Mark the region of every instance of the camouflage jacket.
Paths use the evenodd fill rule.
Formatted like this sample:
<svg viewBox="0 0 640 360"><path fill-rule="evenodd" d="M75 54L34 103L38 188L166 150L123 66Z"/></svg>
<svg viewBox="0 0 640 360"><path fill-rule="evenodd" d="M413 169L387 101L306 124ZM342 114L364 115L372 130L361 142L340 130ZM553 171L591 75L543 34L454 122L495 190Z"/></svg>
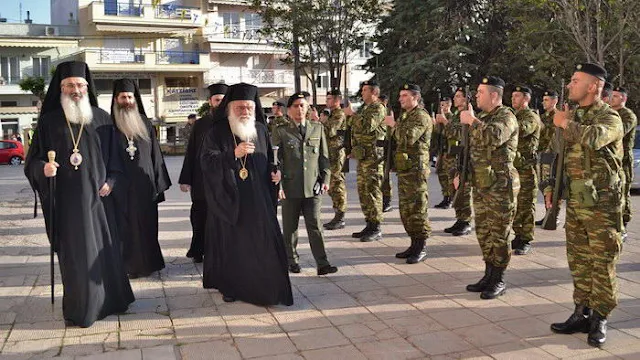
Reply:
<svg viewBox="0 0 640 360"><path fill-rule="evenodd" d="M460 111L456 109L453 113L447 114L447 118L449 122L445 125L444 132L445 137L447 142L448 151L450 151L452 146L456 146L462 143L462 125L460 121Z"/></svg>
<svg viewBox="0 0 640 360"><path fill-rule="evenodd" d="M366 104L361 107L358 112L349 118L348 122L351 128L351 136L352 146L361 146L368 150L376 147L377 140L385 140L386 128L384 123L384 119L386 115L386 109L382 103L376 101L370 104Z"/></svg>
<svg viewBox="0 0 640 360"><path fill-rule="evenodd" d="M328 143L329 149L338 149L344 147L344 135L340 133L346 129L346 116L344 112L341 108L337 108L331 110L330 116L324 124L324 128Z"/></svg>
<svg viewBox="0 0 640 360"><path fill-rule="evenodd" d="M546 111L546 112L540 116L542 124L542 127L540 132L540 136L538 150L539 153L544 152L549 152L550 143L554 133L555 129L553 122L553 118L557 110Z"/></svg>
<svg viewBox="0 0 640 360"><path fill-rule="evenodd" d="M482 112L478 116L482 122L475 122L470 131L470 165L476 187L485 188L491 186L492 182L497 175L516 172L512 164L516 154L518 143L518 123L516 118L512 111L506 106L500 106L489 112Z"/></svg>
<svg viewBox="0 0 640 360"><path fill-rule="evenodd" d="M398 171L405 171L413 169L424 170L429 170L429 150L433 127L432 119L423 108L417 107L409 111L403 113L399 119L395 127L394 136L396 143L396 149L395 162Z"/></svg>
<svg viewBox="0 0 640 360"><path fill-rule="evenodd" d="M285 116L276 116L269 122L268 127L269 133L273 133L274 130L278 127L282 125L286 125L291 121Z"/></svg>
<svg viewBox="0 0 640 360"><path fill-rule="evenodd" d="M632 168L633 158L633 149L635 140L636 132L636 128L638 124L637 118L635 114L629 108L624 107L617 111L620 116L622 121L624 134L623 141L623 147L624 155L623 162L624 166Z"/></svg>
<svg viewBox="0 0 640 360"><path fill-rule="evenodd" d="M541 127L541 123L539 115L531 109L527 107L527 108L519 110L515 113L518 124L518 148L514 165L517 168L534 165L537 163L537 156Z"/></svg>

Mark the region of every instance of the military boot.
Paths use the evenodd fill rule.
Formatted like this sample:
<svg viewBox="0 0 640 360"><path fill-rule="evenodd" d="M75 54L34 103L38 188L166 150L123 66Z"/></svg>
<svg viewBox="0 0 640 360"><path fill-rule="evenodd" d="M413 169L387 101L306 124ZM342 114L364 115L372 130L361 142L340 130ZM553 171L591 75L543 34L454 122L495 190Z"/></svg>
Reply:
<svg viewBox="0 0 640 360"><path fill-rule="evenodd" d="M600 347L604 344L606 340L607 324L607 318L594 310L589 320L588 344L594 347Z"/></svg>
<svg viewBox="0 0 640 360"><path fill-rule="evenodd" d="M402 252L396 253L395 257L401 259L405 259L409 257L414 251L414 247L416 246L416 242L412 237L411 242L411 246L410 244L409 248Z"/></svg>
<svg viewBox="0 0 640 360"><path fill-rule="evenodd" d="M366 224L365 228L361 231L352 233L352 237L355 238L360 238L365 234L366 234L371 227L372 225L371 223L367 221Z"/></svg>
<svg viewBox="0 0 640 360"><path fill-rule="evenodd" d="M489 281L493 267L490 263L485 263L485 272L483 277L476 283L467 285L466 290L470 292L480 292L484 291L489 282Z"/></svg>
<svg viewBox="0 0 640 360"><path fill-rule="evenodd" d="M426 239L416 239L415 242L415 246L413 250L413 253L407 258L406 263L409 264L415 264L421 262L427 257L426 244Z"/></svg>
<svg viewBox="0 0 640 360"><path fill-rule="evenodd" d="M391 204L391 198L389 197L383 197L383 212L389 212L394 209L393 208Z"/></svg>
<svg viewBox="0 0 640 360"><path fill-rule="evenodd" d="M371 223L371 228L370 226L369 230L362 234L361 238L360 239L361 242L369 242L377 240L379 240L382 238L382 234L381 230L380 223Z"/></svg>
<svg viewBox="0 0 640 360"><path fill-rule="evenodd" d="M491 276L489 282L485 288L482 292L480 297L483 299L494 299L502 295L506 292L506 285L504 281L504 271L507 269L504 267L496 267L494 266L491 272Z"/></svg>
<svg viewBox="0 0 640 360"><path fill-rule="evenodd" d="M550 327L553 332L563 334L571 334L579 332L585 333L589 332L589 315L590 310L584 305L576 305L574 313L564 322L560 323L553 323Z"/></svg>
<svg viewBox="0 0 640 360"><path fill-rule="evenodd" d="M456 230L461 226L461 220L456 220L456 222L450 227L444 229L444 232L447 233L452 233Z"/></svg>
<svg viewBox="0 0 640 360"><path fill-rule="evenodd" d="M439 204L435 205L435 208L444 209L449 209L451 205L451 197L449 196L445 196L441 202Z"/></svg>
<svg viewBox="0 0 640 360"><path fill-rule="evenodd" d="M461 223L459 227L452 232L453 237L454 236L461 236L470 234L472 229L470 223L467 221L461 221Z"/></svg>
<svg viewBox="0 0 640 360"><path fill-rule="evenodd" d="M323 225L324 228L328 230L332 230L341 229L345 227L344 216L344 212L339 211L335 211L335 214L333 219L327 223Z"/></svg>

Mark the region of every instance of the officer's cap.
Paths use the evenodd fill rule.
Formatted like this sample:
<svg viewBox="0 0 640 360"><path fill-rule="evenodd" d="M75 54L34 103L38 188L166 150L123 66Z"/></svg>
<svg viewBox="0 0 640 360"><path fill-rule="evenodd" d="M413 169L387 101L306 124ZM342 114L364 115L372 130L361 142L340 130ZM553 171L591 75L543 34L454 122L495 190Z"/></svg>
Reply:
<svg viewBox="0 0 640 360"><path fill-rule="evenodd" d="M575 70L577 72L583 72L598 78L604 81L607 76L607 71L601 66L597 64L593 63L582 63L576 65Z"/></svg>
<svg viewBox="0 0 640 360"><path fill-rule="evenodd" d="M494 76L487 76L483 78L482 77L481 84L493 86L499 88L504 89L505 85L505 84L504 80L498 77Z"/></svg>
<svg viewBox="0 0 640 360"><path fill-rule="evenodd" d="M295 101L299 99L306 99L306 97L303 92L297 92L299 93L294 93L294 94L290 96L287 102L287 107L291 107L294 102Z"/></svg>
<svg viewBox="0 0 640 360"><path fill-rule="evenodd" d="M401 86L400 91L405 90L413 91L416 92L420 92L421 90L419 86L415 84L407 83L406 83Z"/></svg>

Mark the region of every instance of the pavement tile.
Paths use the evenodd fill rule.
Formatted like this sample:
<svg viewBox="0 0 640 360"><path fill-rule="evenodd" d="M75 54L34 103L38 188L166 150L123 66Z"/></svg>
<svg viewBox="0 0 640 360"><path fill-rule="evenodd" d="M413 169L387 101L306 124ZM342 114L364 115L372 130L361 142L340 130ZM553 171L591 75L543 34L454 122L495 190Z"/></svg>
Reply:
<svg viewBox="0 0 640 360"><path fill-rule="evenodd" d="M315 310L316 311L308 310L309 311L289 312L285 312L281 313L277 312L272 313L280 325L284 330L288 332L292 331L326 327L331 326L331 323L328 318L324 316L322 312Z"/></svg>
<svg viewBox="0 0 640 360"><path fill-rule="evenodd" d="M102 334L82 336L72 337L65 337L63 340L63 345L61 353L62 356L85 356L93 354L98 354L104 352L105 348L104 344L107 339L109 334Z"/></svg>
<svg viewBox="0 0 640 360"><path fill-rule="evenodd" d="M2 350L2 356L22 355L29 354L32 356L36 354L41 357L53 356L58 354L62 345L62 338L56 338L52 339L41 339L35 340L13 341L7 341Z"/></svg>
<svg viewBox="0 0 640 360"><path fill-rule="evenodd" d="M365 360L368 358L358 350L355 346L351 345L335 347L307 351L303 351L302 354L306 360L325 360L329 359L334 360Z"/></svg>
<svg viewBox="0 0 640 360"><path fill-rule="evenodd" d="M311 350L321 348L345 345L349 344L348 339L334 327L323 328L293 331L288 334L290 338L299 350Z"/></svg>
<svg viewBox="0 0 640 360"><path fill-rule="evenodd" d="M240 360L241 356L231 340L223 341L219 340L217 341L212 341L190 344L182 345L178 348L183 360Z"/></svg>
<svg viewBox="0 0 640 360"><path fill-rule="evenodd" d="M492 345L510 342L517 341L518 337L510 333L506 330L494 324L484 324L482 325L478 325L456 329L452 331L468 342L479 348Z"/></svg>
<svg viewBox="0 0 640 360"><path fill-rule="evenodd" d="M155 313L166 313L168 310L167 304L167 300L163 297L161 298L136 298L136 301L129 306L126 313L129 314L146 313L150 312Z"/></svg>
<svg viewBox="0 0 640 360"><path fill-rule="evenodd" d="M77 357L76 360L142 360L142 354L140 349L136 349L134 350L122 350L113 352L98 354Z"/></svg>
<svg viewBox="0 0 640 360"><path fill-rule="evenodd" d="M275 318L270 315L260 315L262 316L247 317L247 318L228 320L226 321L227 327L233 337L246 337L257 336L262 334L281 333L283 332Z"/></svg>
<svg viewBox="0 0 640 360"><path fill-rule="evenodd" d="M447 331L442 331L412 336L406 339L419 349L430 356L464 351L472 349L473 346L451 331L445 330Z"/></svg>
<svg viewBox="0 0 640 360"><path fill-rule="evenodd" d="M246 358L294 353L297 351L296 348L286 334L270 334L254 337L240 337L234 339L237 347L243 357Z"/></svg>
<svg viewBox="0 0 640 360"><path fill-rule="evenodd" d="M193 324L177 326L174 327L175 335L178 343L190 343L207 341L218 340L222 340L231 338L231 335L228 331L226 324L221 320L216 320L215 322L211 321L207 321L200 324Z"/></svg>
<svg viewBox="0 0 640 360"><path fill-rule="evenodd" d="M514 359L523 360L547 360L556 359L556 357L526 342L512 341L512 342L500 344L482 348L482 351L494 358L498 360L510 360Z"/></svg>
<svg viewBox="0 0 640 360"><path fill-rule="evenodd" d="M110 315L101 320L95 322L92 326L88 328L74 327L67 327L65 337L74 337L95 334L104 333L108 333L117 332L119 328L119 320L117 315Z"/></svg>
<svg viewBox="0 0 640 360"><path fill-rule="evenodd" d="M367 342L358 343L354 345L369 359L380 360L409 359L415 359L424 356L424 354L410 343L401 338L395 338L386 340Z"/></svg>
<svg viewBox="0 0 640 360"><path fill-rule="evenodd" d="M167 328L172 326L171 319L167 316L155 313L141 313L139 314L125 314L119 316L120 322L120 327L123 331L143 329L148 329Z"/></svg>
<svg viewBox="0 0 640 360"><path fill-rule="evenodd" d="M458 310L450 310L433 313L428 313L429 317L433 318L448 329L452 329L476 325L486 324L490 321L476 314L472 311L467 309L460 309Z"/></svg>
<svg viewBox="0 0 640 360"><path fill-rule="evenodd" d="M170 313L171 320L174 326L193 325L209 324L215 322L224 322L216 309L212 307L207 307L205 308L196 308L173 310Z"/></svg>
<svg viewBox="0 0 640 360"><path fill-rule="evenodd" d="M195 308L202 308L215 306L212 297L208 294L193 294L195 295L190 295L171 297L167 297L166 299L168 307L172 310Z"/></svg>
<svg viewBox="0 0 640 360"><path fill-rule="evenodd" d="M172 345L176 343L176 339L174 335L174 330L171 328L157 328L155 329L142 329L127 331L121 331L119 335L120 338L119 347L127 349L138 348L144 348L170 344Z"/></svg>
<svg viewBox="0 0 640 360"><path fill-rule="evenodd" d="M584 338L580 339L573 336L570 336L558 334L549 335L535 338L530 338L525 341L550 354L560 358L579 355L583 355L587 353L598 351L598 350L588 345L586 339L586 334L582 334Z"/></svg>
<svg viewBox="0 0 640 360"><path fill-rule="evenodd" d="M176 356L174 346L166 345L165 346L161 346L149 348L142 349L142 360L175 360Z"/></svg>
<svg viewBox="0 0 640 360"><path fill-rule="evenodd" d="M443 326L433 319L425 315L420 314L414 316L389 319L383 319L384 323L388 325L398 334L402 337L405 338L409 336L417 335L430 332L445 330L444 326Z"/></svg>
<svg viewBox="0 0 640 360"><path fill-rule="evenodd" d="M65 326L63 322L57 321L50 321L46 322L42 322L29 324L23 323L15 324L11 332L7 341L11 342L27 340L47 339L56 338L62 338L65 333Z"/></svg>

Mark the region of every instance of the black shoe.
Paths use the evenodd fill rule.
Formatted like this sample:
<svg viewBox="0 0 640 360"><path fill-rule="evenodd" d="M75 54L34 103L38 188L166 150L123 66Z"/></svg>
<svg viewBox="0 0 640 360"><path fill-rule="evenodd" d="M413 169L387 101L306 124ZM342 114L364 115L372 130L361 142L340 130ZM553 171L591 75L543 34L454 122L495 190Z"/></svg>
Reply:
<svg viewBox="0 0 640 360"><path fill-rule="evenodd" d="M489 282L485 288L482 292L480 297L483 299L494 299L502 295L506 292L506 285L504 281L504 271L507 269L503 267L496 267L494 266L491 272L491 276Z"/></svg>
<svg viewBox="0 0 640 360"><path fill-rule="evenodd" d="M460 226L455 230L452 233L453 236L461 236L470 234L472 230L470 223L466 221L462 221Z"/></svg>
<svg viewBox="0 0 640 360"><path fill-rule="evenodd" d="M360 238L365 234L366 234L369 229L371 228L372 224L368 222L367 221L365 228L361 231L352 233L352 237L355 238Z"/></svg>
<svg viewBox="0 0 640 360"><path fill-rule="evenodd" d="M591 346L600 348L604 344L606 340L607 324L607 317L603 316L594 310L589 320L588 344Z"/></svg>
<svg viewBox="0 0 640 360"><path fill-rule="evenodd" d="M531 244L527 242L522 241L518 244L520 245L516 248L513 248L513 251L515 255L526 255L531 249Z"/></svg>
<svg viewBox="0 0 640 360"><path fill-rule="evenodd" d="M449 196L445 196L444 198L439 204L435 205L435 208L444 209L449 209L451 205L451 197Z"/></svg>
<svg viewBox="0 0 640 360"><path fill-rule="evenodd" d="M580 332L585 333L589 333L589 316L585 313L585 309L588 314L588 309L583 305L576 305L574 312L565 322L559 323L555 323L551 324L550 328L554 333L565 334L572 334Z"/></svg>
<svg viewBox="0 0 640 360"><path fill-rule="evenodd" d="M344 216L344 212L336 211L333 219L327 223L322 225L324 228L328 230L332 230L341 229L345 227Z"/></svg>
<svg viewBox="0 0 640 360"><path fill-rule="evenodd" d="M543 219L536 221L535 222L535 226L542 226L544 219L543 217Z"/></svg>
<svg viewBox="0 0 640 360"><path fill-rule="evenodd" d="M361 242L369 242L379 240L382 238L382 234L381 230L380 225L379 223L376 224L372 223L370 229L366 232L364 233L360 239Z"/></svg>
<svg viewBox="0 0 640 360"><path fill-rule="evenodd" d="M386 213L387 212L389 212L394 209L393 208L391 204L391 199L389 198L383 198L383 207L382 211Z"/></svg>
<svg viewBox="0 0 640 360"><path fill-rule="evenodd" d="M319 276L336 273L338 270L339 269L335 266L328 265L317 269L317 275Z"/></svg>
<svg viewBox="0 0 640 360"><path fill-rule="evenodd" d="M411 239L411 245L406 250L402 252L396 253L395 257L401 259L405 259L407 258L413 253L416 243L414 239Z"/></svg>
<svg viewBox="0 0 640 360"><path fill-rule="evenodd" d="M299 264L293 264L289 265L289 272L294 273L299 273L301 272L301 268Z"/></svg>
<svg viewBox="0 0 640 360"><path fill-rule="evenodd" d="M466 290L470 292L480 292L484 291L488 284L490 279L493 267L490 263L485 263L485 272L483 277L476 283L467 285Z"/></svg>
<svg viewBox="0 0 640 360"><path fill-rule="evenodd" d="M223 301L228 303L230 302L234 302L237 300L234 297L223 295Z"/></svg>
<svg viewBox="0 0 640 360"><path fill-rule="evenodd" d="M406 263L409 264L415 264L421 262L427 257L426 244L426 240L424 239L416 239L415 241L415 245L413 253L407 258Z"/></svg>
<svg viewBox="0 0 640 360"><path fill-rule="evenodd" d="M203 261L203 255L201 254L196 254L195 256L194 254L193 261L195 263L202 263Z"/></svg>
<svg viewBox="0 0 640 360"><path fill-rule="evenodd" d="M194 252L194 251L190 249L190 251L189 249L186 255L187 258L193 258L195 253Z"/></svg>
<svg viewBox="0 0 640 360"><path fill-rule="evenodd" d="M456 230L461 226L461 220L456 220L456 222L450 227L444 229L444 232L447 233L452 233Z"/></svg>

